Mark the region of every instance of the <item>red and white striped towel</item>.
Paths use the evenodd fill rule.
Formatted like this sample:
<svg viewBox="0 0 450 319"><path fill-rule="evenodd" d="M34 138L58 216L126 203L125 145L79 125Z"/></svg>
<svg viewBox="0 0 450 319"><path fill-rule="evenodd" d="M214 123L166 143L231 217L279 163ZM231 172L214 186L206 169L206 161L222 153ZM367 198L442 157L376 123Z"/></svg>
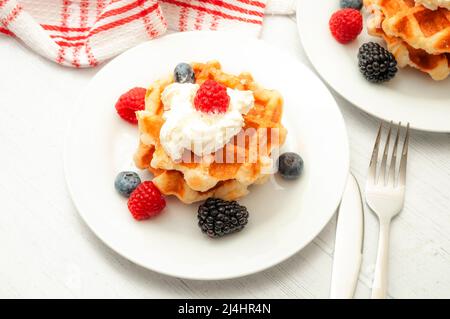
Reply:
<svg viewBox="0 0 450 319"><path fill-rule="evenodd" d="M0 33L20 39L24 44L41 55L62 65L76 67L90 67L110 58L131 47L165 33L168 28L179 31L196 30L239 30L239 33L258 35L262 25L267 0L0 0Z"/></svg>

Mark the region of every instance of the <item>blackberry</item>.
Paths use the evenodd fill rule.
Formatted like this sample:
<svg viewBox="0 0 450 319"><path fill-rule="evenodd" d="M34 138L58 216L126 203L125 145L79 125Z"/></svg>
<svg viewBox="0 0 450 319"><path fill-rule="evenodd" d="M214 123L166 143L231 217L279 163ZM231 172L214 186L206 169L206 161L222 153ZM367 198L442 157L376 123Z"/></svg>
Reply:
<svg viewBox="0 0 450 319"><path fill-rule="evenodd" d="M304 163L302 158L297 154L292 152L288 152L281 155L278 160L278 169L281 176L286 179L290 180L297 179L301 174L303 170Z"/></svg>
<svg viewBox="0 0 450 319"><path fill-rule="evenodd" d="M359 68L364 77L370 82L375 83L379 83L386 82L394 78L398 70L397 67L397 62L392 54L380 45L378 43L370 42L362 45L359 50L358 56L359 64Z"/></svg>
<svg viewBox="0 0 450 319"><path fill-rule="evenodd" d="M246 207L240 205L235 201L226 201L215 198L208 198L205 203L199 206L198 213L198 224L202 231L205 234L212 238L224 237L225 235L240 231L244 228L248 221L249 214Z"/></svg>

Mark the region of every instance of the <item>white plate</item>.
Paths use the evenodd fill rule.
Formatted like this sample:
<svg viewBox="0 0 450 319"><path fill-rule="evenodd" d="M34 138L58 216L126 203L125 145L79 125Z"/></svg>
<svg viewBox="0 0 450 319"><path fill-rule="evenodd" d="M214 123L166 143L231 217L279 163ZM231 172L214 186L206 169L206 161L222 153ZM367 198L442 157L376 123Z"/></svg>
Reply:
<svg viewBox="0 0 450 319"><path fill-rule="evenodd" d="M65 172L69 189L78 211L94 233L115 251L139 265L158 272L177 277L203 280L232 278L254 273L272 266L288 258L309 243L330 220L339 203L349 169L349 154L346 130L342 116L332 96L320 80L306 67L293 58L257 40L240 38L233 34L204 32L170 35L141 45L123 54L108 64L95 76L81 100L80 111L73 120L67 136L65 154ZM185 205L173 198L169 199L165 212L153 220L138 222L133 219L127 209L126 199L116 194L113 183L118 172L135 168L132 159L138 140L137 128L121 120L115 113L114 105L119 95L134 86L146 87L155 80L172 72L175 65L182 61L207 61L212 59L220 60L226 71L236 73L246 70L251 72L262 85L280 90L285 99L284 122L289 131L285 150L299 152L305 160L305 170L300 180L288 183L277 178L262 186L252 187L251 194L241 201L250 211L249 223L244 231L218 240L211 240L203 235L197 225L196 213L198 205ZM144 178L151 178L145 173L141 173Z"/></svg>
<svg viewBox="0 0 450 319"><path fill-rule="evenodd" d="M371 114L387 121L400 121L404 123L409 122L414 129L437 132L450 132L450 78L441 82L435 82L426 74L411 68L400 69L396 77L388 83L380 85L374 85L365 80L358 70L357 52L361 44L370 41L380 41L376 38L367 35L366 31L355 41L347 45L340 45L331 35L328 25L329 20L333 12L339 9L339 0L314 1L310 0L299 0L297 11L297 19L299 31L305 51L311 62L319 74L330 86L351 103Z"/></svg>

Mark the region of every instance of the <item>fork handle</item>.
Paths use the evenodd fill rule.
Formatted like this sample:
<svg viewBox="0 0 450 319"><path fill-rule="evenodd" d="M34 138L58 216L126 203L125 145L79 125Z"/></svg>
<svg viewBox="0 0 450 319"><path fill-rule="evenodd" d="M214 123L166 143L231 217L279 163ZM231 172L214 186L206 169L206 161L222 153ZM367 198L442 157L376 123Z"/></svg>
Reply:
<svg viewBox="0 0 450 319"><path fill-rule="evenodd" d="M387 295L388 277L389 238L390 226L390 221L384 222L380 222L380 227L377 258L374 279L372 287L372 299L385 299Z"/></svg>

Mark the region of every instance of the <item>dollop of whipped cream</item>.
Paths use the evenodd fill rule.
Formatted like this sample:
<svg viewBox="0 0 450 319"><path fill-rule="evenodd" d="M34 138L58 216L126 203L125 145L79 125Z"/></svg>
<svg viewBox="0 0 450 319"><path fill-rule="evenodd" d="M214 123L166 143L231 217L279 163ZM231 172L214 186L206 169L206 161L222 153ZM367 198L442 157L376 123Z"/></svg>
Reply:
<svg viewBox="0 0 450 319"><path fill-rule="evenodd" d="M194 106L194 98L199 88L199 84L183 83L173 83L165 88L161 97L164 107L163 117L165 121L160 131L160 142L164 149L174 161L180 160L185 150L189 150L200 157L211 154L226 145L233 137L239 133L244 125L244 120L243 116L254 106L254 97L252 91L244 91L227 88L227 93L230 98L230 103L225 113L204 113L196 110Z"/></svg>

